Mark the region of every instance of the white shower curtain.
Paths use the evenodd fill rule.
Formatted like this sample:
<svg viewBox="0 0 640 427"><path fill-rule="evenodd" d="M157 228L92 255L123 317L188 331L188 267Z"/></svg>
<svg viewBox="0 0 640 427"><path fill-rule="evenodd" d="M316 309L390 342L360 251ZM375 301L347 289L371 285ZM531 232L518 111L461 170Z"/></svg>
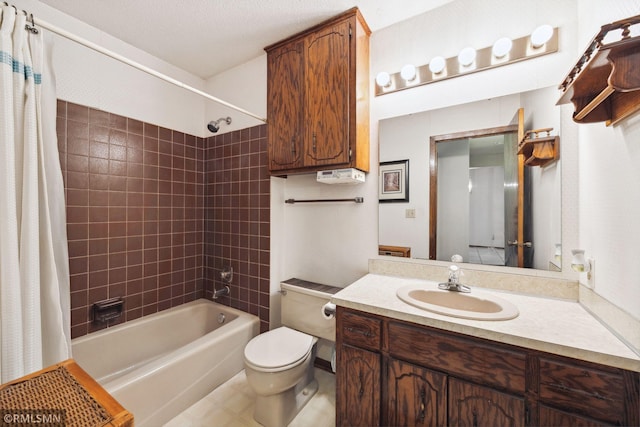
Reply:
<svg viewBox="0 0 640 427"><path fill-rule="evenodd" d="M50 60L45 54L42 31L35 35L25 29L26 16L12 7L3 5L0 18L0 177L0 378L3 383L70 357L70 341L69 276L64 189L58 153L55 127L56 117L55 83L49 66Z"/></svg>

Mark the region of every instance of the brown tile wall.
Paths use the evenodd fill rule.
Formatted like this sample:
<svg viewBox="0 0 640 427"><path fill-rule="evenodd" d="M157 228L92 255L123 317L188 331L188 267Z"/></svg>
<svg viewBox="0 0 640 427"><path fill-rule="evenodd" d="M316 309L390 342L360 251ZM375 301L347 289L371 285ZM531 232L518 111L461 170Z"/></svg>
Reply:
<svg viewBox="0 0 640 427"><path fill-rule="evenodd" d="M270 202L270 181L267 165L266 124L208 138L205 157L206 206L205 223L205 294L208 299L212 297L214 288L219 289L224 286L218 275L224 266L231 265L235 271L230 296L221 297L218 301L261 317L261 331L269 330Z"/></svg>
<svg viewBox="0 0 640 427"><path fill-rule="evenodd" d="M71 311L72 337L77 337L107 326L93 324L91 309L94 302L117 296L125 298L125 314L119 319L109 322L109 326L150 314L202 297L212 298L214 286L220 288L219 272L226 264L234 267L234 275L230 295L217 301L260 316L262 331L269 330L269 270L270 190L266 159L266 124L205 139L64 101L59 101L57 117L58 142L67 200L67 214L71 283Z"/></svg>
<svg viewBox="0 0 640 427"><path fill-rule="evenodd" d="M204 293L204 171L205 139L59 100L57 124L59 148L66 192L71 284L71 311L72 337L77 337L102 327L91 322L91 307L94 302L117 296L125 298L125 315L109 324L130 320L202 297Z"/></svg>

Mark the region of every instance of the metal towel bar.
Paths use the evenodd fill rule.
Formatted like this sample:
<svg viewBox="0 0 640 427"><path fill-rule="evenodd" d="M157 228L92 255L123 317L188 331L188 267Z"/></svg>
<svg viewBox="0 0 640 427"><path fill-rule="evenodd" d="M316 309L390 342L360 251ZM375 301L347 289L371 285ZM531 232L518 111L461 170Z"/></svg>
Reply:
<svg viewBox="0 0 640 427"><path fill-rule="evenodd" d="M356 198L334 199L313 199L307 200L285 199L285 203L289 204L302 203L307 203L330 202L347 202L364 203L364 197L354 197Z"/></svg>

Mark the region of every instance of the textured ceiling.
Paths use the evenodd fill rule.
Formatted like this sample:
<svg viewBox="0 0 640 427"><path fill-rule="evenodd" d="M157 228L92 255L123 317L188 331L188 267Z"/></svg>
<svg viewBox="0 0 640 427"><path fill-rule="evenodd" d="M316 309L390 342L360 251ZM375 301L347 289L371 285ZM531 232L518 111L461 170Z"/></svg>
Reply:
<svg viewBox="0 0 640 427"><path fill-rule="evenodd" d="M207 78L262 55L264 47L340 13L354 6L358 5L372 32L440 6L452 0L187 0L40 0L46 4L57 9L134 46L202 78Z"/></svg>

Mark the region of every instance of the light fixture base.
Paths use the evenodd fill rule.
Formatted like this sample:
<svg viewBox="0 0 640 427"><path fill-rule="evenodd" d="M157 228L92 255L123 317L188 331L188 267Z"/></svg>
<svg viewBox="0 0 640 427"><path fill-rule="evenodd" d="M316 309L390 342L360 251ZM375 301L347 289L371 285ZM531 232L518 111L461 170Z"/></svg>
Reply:
<svg viewBox="0 0 640 427"><path fill-rule="evenodd" d="M375 87L375 96L387 94L468 74L518 62L553 53L558 52L558 28L554 28L551 37L546 43L538 47L531 47L531 37L527 35L513 40L511 48L504 56L499 58L494 55L492 46L477 50L474 62L466 67L461 67L456 55L445 59L440 57L431 65L427 64L416 67L416 77L408 82L402 77L401 72L392 73L381 72L379 75L384 73L385 77L384 81L378 81ZM385 79L388 74L389 80Z"/></svg>

